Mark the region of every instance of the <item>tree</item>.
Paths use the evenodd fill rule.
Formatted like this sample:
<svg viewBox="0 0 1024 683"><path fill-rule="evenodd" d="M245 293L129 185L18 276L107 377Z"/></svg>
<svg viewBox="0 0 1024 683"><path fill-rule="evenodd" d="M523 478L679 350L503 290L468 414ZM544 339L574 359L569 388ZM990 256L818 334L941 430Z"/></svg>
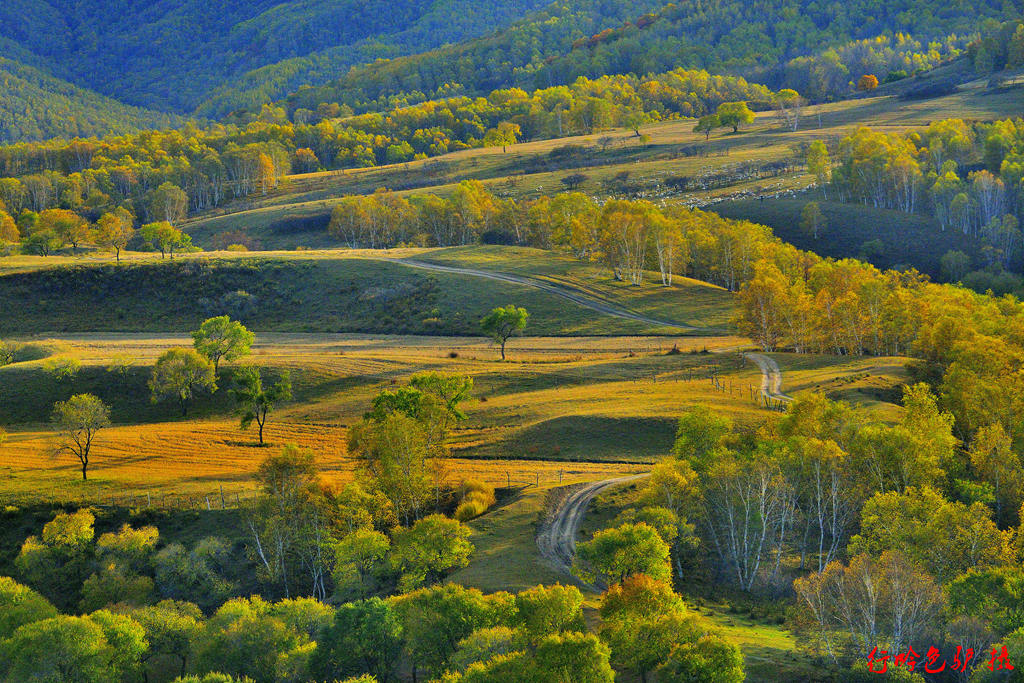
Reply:
<svg viewBox="0 0 1024 683"><path fill-rule="evenodd" d="M588 582L609 585L621 582L633 574L645 574L657 580L669 580L671 576L669 546L650 525L641 522L636 524L627 523L615 528L605 529L597 532L590 541L578 545L573 564L573 573Z"/></svg>
<svg viewBox="0 0 1024 683"><path fill-rule="evenodd" d="M99 431L110 425L110 409L102 400L91 394L76 394L66 401L57 402L54 406L52 420L59 433L59 443L56 453L68 452L75 456L80 462L83 481L87 480L87 471L96 437Z"/></svg>
<svg viewBox="0 0 1024 683"><path fill-rule="evenodd" d="M872 74L863 74L858 80L857 85L857 89L865 92L869 92L877 88L879 84L878 78Z"/></svg>
<svg viewBox="0 0 1024 683"><path fill-rule="evenodd" d="M535 643L549 635L566 631L586 631L581 609L583 602L582 593L574 586L564 586L559 584L552 586L539 586L519 592L515 599L517 622L530 642Z"/></svg>
<svg viewBox="0 0 1024 683"><path fill-rule="evenodd" d="M39 536L29 536L22 545L14 564L19 574L34 588L41 592L59 607L71 607L74 603L74 596L92 567L95 516L87 509L81 509L74 513L57 513L51 521L45 524Z"/></svg>
<svg viewBox="0 0 1024 683"><path fill-rule="evenodd" d="M1018 523L1017 514L1024 496L1024 473L1019 456L1012 450L1011 438L999 422L981 428L976 433L968 455L972 466L982 481L993 486L995 521L1002 528Z"/></svg>
<svg viewBox="0 0 1024 683"><path fill-rule="evenodd" d="M121 207L115 211L103 214L97 222L94 238L96 244L102 248L109 249L115 252L116 261L119 262L120 253L127 245L134 235L133 218L129 212Z"/></svg>
<svg viewBox="0 0 1024 683"><path fill-rule="evenodd" d="M823 194L827 199L827 185L831 179L831 159L826 144L820 140L815 140L808 147L806 160L808 171L816 177L818 186L822 188Z"/></svg>
<svg viewBox="0 0 1024 683"><path fill-rule="evenodd" d="M568 190L573 191L577 190L580 186L589 179L588 175L580 173L574 173L561 178L560 181Z"/></svg>
<svg viewBox="0 0 1024 683"><path fill-rule="evenodd" d="M0 249L5 249L8 244L15 244L20 241L21 237L18 227L13 218L5 211L0 208Z"/></svg>
<svg viewBox="0 0 1024 683"><path fill-rule="evenodd" d="M745 680L743 656L738 646L717 636L707 635L692 643L683 643L675 647L670 654L668 660L658 671L658 681L666 683L740 683Z"/></svg>
<svg viewBox="0 0 1024 683"><path fill-rule="evenodd" d="M498 625L499 621L493 602L497 596L485 596L478 590L450 583L446 583L397 596L390 601L401 618L406 649L410 656L415 679L417 667L424 666L439 675L443 671L462 640L478 629Z"/></svg>
<svg viewBox="0 0 1024 683"><path fill-rule="evenodd" d="M485 146L501 146L504 154L507 150L507 146L515 144L521 132L520 125L503 120L497 127L488 131L483 140Z"/></svg>
<svg viewBox="0 0 1024 683"><path fill-rule="evenodd" d="M34 590L18 583L11 578L0 576L0 643L12 636L17 629L23 625L40 621L57 616L57 610L48 600Z"/></svg>
<svg viewBox="0 0 1024 683"><path fill-rule="evenodd" d="M473 544L469 541L470 529L462 523L439 514L434 514L419 520L409 529L397 529L394 534L391 561L402 573L401 585L407 589L415 588L425 581L435 581L450 570L466 566L474 549Z"/></svg>
<svg viewBox="0 0 1024 683"><path fill-rule="evenodd" d="M383 561L390 549L390 541L386 535L369 528L359 528L349 532L334 545L334 567L332 572L335 584L335 594L340 598L351 595L362 597L372 592L371 578L374 571Z"/></svg>
<svg viewBox="0 0 1024 683"><path fill-rule="evenodd" d="M152 559L157 592L164 598L175 600L189 600L196 603L203 609L210 610L220 605L233 589L233 585L223 577L223 569L227 566L229 558L229 547L221 538L207 537L196 542L190 550L180 543L170 543L155 554Z"/></svg>
<svg viewBox="0 0 1024 683"><path fill-rule="evenodd" d="M261 374L258 368L251 366L240 369L234 377L236 387L230 391L235 399L241 418L241 429L247 429L254 421L258 426L259 444L264 446L264 428L268 414L278 403L292 400L290 376L285 370L280 379L271 387L264 389Z"/></svg>
<svg viewBox="0 0 1024 683"><path fill-rule="evenodd" d="M818 239L820 230L826 226L826 219L820 208L818 203L813 201L805 204L801 212L800 228L805 234L810 235L816 240Z"/></svg>
<svg viewBox="0 0 1024 683"><path fill-rule="evenodd" d="M317 646L310 663L310 672L320 680L330 680L362 674L371 674L382 683L388 681L401 655L402 641L402 627L398 616L391 604L378 598L371 599L341 605L335 613L332 623L325 628L317 639Z"/></svg>
<svg viewBox="0 0 1024 683"><path fill-rule="evenodd" d="M144 632L141 626L128 618L107 613L76 617L61 615L21 626L9 640L0 643L0 669L5 681L45 681L85 683L105 683L121 680L133 663L137 663L145 644Z"/></svg>
<svg viewBox="0 0 1024 683"><path fill-rule="evenodd" d="M944 280L950 282L960 282L963 278L971 269L971 260L970 256L962 251L956 250L948 250L942 257L940 261L941 273Z"/></svg>
<svg viewBox="0 0 1024 683"><path fill-rule="evenodd" d="M513 336L522 332L526 325L529 314L525 308L509 304L508 306L495 308L481 320L481 328L484 333L501 345L501 359L505 361L505 349L507 341Z"/></svg>
<svg viewBox="0 0 1024 683"><path fill-rule="evenodd" d="M706 405L698 404L686 410L679 419L673 449L673 456L689 462L695 471L702 472L708 468L725 445L726 440L733 431L733 424L730 418L715 411Z"/></svg>
<svg viewBox="0 0 1024 683"><path fill-rule="evenodd" d="M30 232L22 241L22 246L23 250L29 253L45 257L58 250L63 246L63 242L53 230L43 229Z"/></svg>
<svg viewBox="0 0 1024 683"><path fill-rule="evenodd" d="M420 516L421 511L429 496L431 483L428 467L428 460L432 454L431 443L422 424L413 418L401 412L392 412L379 419L365 419L350 430L348 444L350 453L358 459L365 477L370 487L381 492L390 502L395 512L407 526Z"/></svg>
<svg viewBox="0 0 1024 683"><path fill-rule="evenodd" d="M148 207L149 215L157 221L161 221L173 224L185 218L188 210L188 195L179 187L169 182L164 182L157 188L151 191L148 196Z"/></svg>
<svg viewBox="0 0 1024 683"><path fill-rule="evenodd" d="M170 398L178 399L183 417L187 415L188 405L197 391L204 390L211 393L216 391L215 367L212 363L193 349L181 348L174 348L163 353L157 360L148 384L151 391L153 403Z"/></svg>
<svg viewBox="0 0 1024 683"><path fill-rule="evenodd" d="M731 126L734 133L738 132L739 126L754 122L755 115L743 100L738 102L724 102L719 105L716 113L722 126Z"/></svg>
<svg viewBox="0 0 1024 683"><path fill-rule="evenodd" d="M675 648L680 645L696 641L704 634L696 620L680 611L663 614L651 614L627 618L619 617L602 623L600 636L611 648L611 661L618 666L638 671L642 683L647 683L649 673L668 661Z"/></svg>
<svg viewBox="0 0 1024 683"><path fill-rule="evenodd" d="M150 243L161 252L163 258L169 253L173 257L175 250L189 250L192 246L191 237L174 227L170 222L161 221L145 224L140 229L140 235L145 241Z"/></svg>
<svg viewBox="0 0 1024 683"><path fill-rule="evenodd" d="M800 118L804 104L804 100L797 91L790 89L783 89L774 94L773 101L779 112L780 117L791 131L795 132L799 125Z"/></svg>
<svg viewBox="0 0 1024 683"><path fill-rule="evenodd" d="M717 114L710 114L701 117L698 121L693 130L696 132L705 134L705 140L709 139L711 132L715 129L722 126L722 122Z"/></svg>
<svg viewBox="0 0 1024 683"><path fill-rule="evenodd" d="M223 315L205 320L196 331L192 333L195 350L213 362L215 373L219 372L219 364L220 360L232 361L249 354L255 337L241 322L231 320L229 316Z"/></svg>
<svg viewBox="0 0 1024 683"><path fill-rule="evenodd" d="M89 226L86 220L74 212L63 209L48 209L40 212L36 230L52 232L60 240L61 245L70 244L76 252L79 245L89 239Z"/></svg>
<svg viewBox="0 0 1024 683"><path fill-rule="evenodd" d="M128 615L144 628L149 647L143 658L143 663L149 669L145 680L150 680L159 672L164 672L169 660L178 662L178 676L185 676L194 645L201 637L203 613L195 604L170 600L163 600L156 605L132 609Z"/></svg>

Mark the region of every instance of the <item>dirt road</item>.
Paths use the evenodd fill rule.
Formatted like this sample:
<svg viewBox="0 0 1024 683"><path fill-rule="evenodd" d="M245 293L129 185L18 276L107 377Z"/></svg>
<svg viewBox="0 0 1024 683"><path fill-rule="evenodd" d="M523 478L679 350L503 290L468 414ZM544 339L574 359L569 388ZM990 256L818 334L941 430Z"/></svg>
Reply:
<svg viewBox="0 0 1024 683"><path fill-rule="evenodd" d="M608 488L650 476L646 473L635 475L604 480L586 484L570 493L553 513L537 536L537 542L541 556L566 573L570 570L575 553L576 537L584 515L591 500L598 494Z"/></svg>
<svg viewBox="0 0 1024 683"><path fill-rule="evenodd" d="M452 273L523 285L542 290L596 311L611 316L633 320L656 326L677 328L683 330L705 332L709 334L720 334L724 331L708 328L702 328L675 321L661 320L642 315L596 298L585 292L567 285L559 285L539 279L526 276L468 268L435 264L411 259L381 259L410 267L439 272Z"/></svg>
<svg viewBox="0 0 1024 683"><path fill-rule="evenodd" d="M792 398L782 393L781 389L782 385L782 373L776 361L770 357L766 355L758 353L746 353L745 356L756 363L762 372L761 392L770 398L790 402Z"/></svg>

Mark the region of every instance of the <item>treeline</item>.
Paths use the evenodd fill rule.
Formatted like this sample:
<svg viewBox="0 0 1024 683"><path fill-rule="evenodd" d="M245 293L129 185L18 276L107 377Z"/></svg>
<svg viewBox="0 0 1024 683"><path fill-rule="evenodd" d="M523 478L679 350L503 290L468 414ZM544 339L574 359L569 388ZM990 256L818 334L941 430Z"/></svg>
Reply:
<svg viewBox="0 0 1024 683"><path fill-rule="evenodd" d="M963 278L973 266L1003 268L1020 258L1022 241L1020 223L1024 215L1024 119L1010 119L988 123L970 123L956 118L932 123L923 131L888 134L864 127L839 141L834 152L836 165L832 168L828 151L822 143L814 143L809 149L808 164L818 175L827 197L909 212L920 212L934 216L942 229L982 238L987 245L982 253L969 256L962 254L950 256L947 263L948 276L954 280Z"/></svg>
<svg viewBox="0 0 1024 683"><path fill-rule="evenodd" d="M131 132L151 128L168 128L182 125L183 119L178 116L131 107L56 79L34 68L0 57L0 143L41 140L53 138L89 137Z"/></svg>
<svg viewBox="0 0 1024 683"><path fill-rule="evenodd" d="M705 114L726 101L760 101L763 108L770 105L772 92L738 78L712 76L705 71L675 71L657 76L582 79L572 85L528 93L519 89L497 90L485 98L453 97L378 114L327 120L343 112L329 108L297 116L301 123L290 123L279 108L264 107L259 120L245 125L217 125L202 129L193 127L120 136L16 144L0 148L0 196L11 213L57 208L75 211L91 219L120 206L144 217L149 192L167 182L186 192L189 211L201 211L243 196L268 193L286 172L361 167L402 162L471 147L504 146L522 139L547 138L626 125L637 128L648 121Z"/></svg>
<svg viewBox="0 0 1024 683"><path fill-rule="evenodd" d="M989 73L1024 66L1024 22L1018 19L1001 23L993 19L987 19L981 24L980 37L969 46L968 54L976 70L981 73Z"/></svg>
<svg viewBox="0 0 1024 683"><path fill-rule="evenodd" d="M880 9L869 2L854 2L828 8L806 0L769 0L753 3L732 2L672 4L653 12L636 11L615 27L587 31L593 23L568 14L516 25L493 37L359 67L325 86L300 89L285 100L289 112L329 103L352 106L356 111L379 111L393 107L392 99L431 100L455 83L470 95L513 86L529 90L574 82L579 77L597 78L609 74L642 74L663 72L676 68L701 68L738 75L779 88L790 87L816 99L850 95L861 75L872 73L881 81L935 65L960 53L976 34L979 18L1006 19L1004 4L993 0L953 9L934 0L902 0ZM822 45L832 46L820 53Z"/></svg>

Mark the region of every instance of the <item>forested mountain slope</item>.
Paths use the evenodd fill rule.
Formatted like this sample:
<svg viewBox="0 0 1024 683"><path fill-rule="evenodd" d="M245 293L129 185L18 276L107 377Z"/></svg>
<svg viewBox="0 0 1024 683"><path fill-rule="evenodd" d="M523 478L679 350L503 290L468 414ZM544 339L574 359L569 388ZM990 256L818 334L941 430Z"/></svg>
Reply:
<svg viewBox="0 0 1024 683"><path fill-rule="evenodd" d="M544 0L490 0L481 3L470 0L229 0L213 3L190 0L7 0L0 4L0 40L4 53L46 68L53 75L129 103L167 111L190 112L215 89L232 83L244 73L269 64L334 48L331 58L321 64L326 73L335 74L353 64L430 49L446 43L462 41L502 27L543 4Z"/></svg>
<svg viewBox="0 0 1024 683"><path fill-rule="evenodd" d="M843 3L823 3L812 0L721 0L684 0L649 13L640 3L624 3L615 11L626 18L614 27L597 28L592 18L604 9L597 3L515 25L498 34L422 54L360 67L323 87L304 89L287 98L292 108L313 108L321 102L337 102L359 107L401 93L429 93L455 82L468 92L484 92L493 88L513 86L529 88L571 83L577 78L622 73L655 73L677 68L703 68L713 72L737 74L773 87L790 86L811 97L822 98L846 95L860 74L881 71L878 77L929 68L961 51L983 26L983 19L998 21L1020 18L1021 9L1001 0L942 2L938 0L897 0L887 3L859 0Z"/></svg>
<svg viewBox="0 0 1024 683"><path fill-rule="evenodd" d="M86 137L181 125L184 119L175 115L132 107L49 76L36 68L0 57L0 143L40 140L57 137Z"/></svg>

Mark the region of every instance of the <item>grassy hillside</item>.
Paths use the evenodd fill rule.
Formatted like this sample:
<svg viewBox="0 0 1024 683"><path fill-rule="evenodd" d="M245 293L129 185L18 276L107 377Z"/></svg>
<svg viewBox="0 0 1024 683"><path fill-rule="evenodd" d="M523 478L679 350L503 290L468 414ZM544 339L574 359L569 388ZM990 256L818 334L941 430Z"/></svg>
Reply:
<svg viewBox="0 0 1024 683"><path fill-rule="evenodd" d="M85 266L71 258L58 266L52 258L28 260L36 264L0 276L0 297L5 335L98 331L183 331L192 329L210 315L229 314L258 331L321 332L361 332L415 334L479 334L478 320L494 307L513 302L531 311L529 331L534 334L625 334L670 332L640 322L607 316L533 287L457 274L424 271L389 261L351 257L345 251L165 260L141 257L121 266L99 263ZM622 283L610 283L610 274L591 268L574 271L594 284L595 296L624 303L627 308L646 315L672 314L670 319L702 327L728 327L732 313L731 295L720 288L684 280L671 289L650 284L634 289ZM552 259L552 270L575 270L572 261Z"/></svg>

